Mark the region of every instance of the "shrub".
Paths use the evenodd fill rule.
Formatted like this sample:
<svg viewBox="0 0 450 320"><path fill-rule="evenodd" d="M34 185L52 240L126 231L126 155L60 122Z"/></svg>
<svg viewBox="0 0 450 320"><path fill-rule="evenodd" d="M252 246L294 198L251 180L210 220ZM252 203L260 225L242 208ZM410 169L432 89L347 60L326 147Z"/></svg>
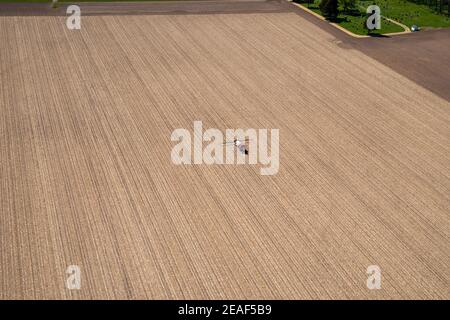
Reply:
<svg viewBox="0 0 450 320"><path fill-rule="evenodd" d="M356 0L339 0L339 3L342 7L344 12L347 13L353 13L358 10L356 10Z"/></svg>

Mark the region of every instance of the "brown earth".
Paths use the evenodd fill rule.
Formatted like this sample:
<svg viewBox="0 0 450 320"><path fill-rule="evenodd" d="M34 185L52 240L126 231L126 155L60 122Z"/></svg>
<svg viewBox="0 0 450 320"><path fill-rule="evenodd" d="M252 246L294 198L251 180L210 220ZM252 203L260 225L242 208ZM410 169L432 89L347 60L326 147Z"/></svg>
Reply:
<svg viewBox="0 0 450 320"><path fill-rule="evenodd" d="M423 40L423 33L408 40L368 39L358 44L293 9L285 11L283 2L279 11L203 14L85 15L80 31L67 30L63 16L5 14L0 17L0 182L0 298L22 299L89 298L282 298L286 299L341 298L421 298L448 299L450 252L450 103L445 97L445 87L430 88L409 78L406 61L383 60L380 47L383 43L402 53L401 42L413 45L415 37L431 46L444 47L448 31L434 33L443 39ZM280 132L280 170L275 176L260 176L260 165L174 165L171 161L171 132L178 127L192 130L194 120L202 120L205 128L278 128ZM370 291L366 286L368 265L379 265L382 272L382 289ZM65 289L67 266L81 266L81 290Z"/></svg>

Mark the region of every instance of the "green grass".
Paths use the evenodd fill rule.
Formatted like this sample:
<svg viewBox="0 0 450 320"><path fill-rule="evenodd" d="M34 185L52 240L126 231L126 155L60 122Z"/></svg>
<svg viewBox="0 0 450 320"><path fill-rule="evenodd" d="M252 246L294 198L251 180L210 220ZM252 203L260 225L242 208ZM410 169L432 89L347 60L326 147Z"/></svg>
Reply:
<svg viewBox="0 0 450 320"><path fill-rule="evenodd" d="M368 1L360 1L361 5L366 7L371 4L375 3L381 8L381 14L404 24L410 27L413 25L417 25L423 28L429 28L450 27L450 17L445 14L440 14L436 12L431 8L426 5L422 5L403 0L372 0Z"/></svg>
<svg viewBox="0 0 450 320"><path fill-rule="evenodd" d="M339 22L339 25L357 34L362 35L368 35L368 30L364 27L366 22L366 15L355 16L347 15L343 17L347 20ZM381 30L374 30L369 34L386 34L390 33L401 32L405 29L398 25L383 19L381 23Z"/></svg>
<svg viewBox="0 0 450 320"><path fill-rule="evenodd" d="M382 16L388 17L409 27L415 24L422 28L427 28L450 27L450 18L444 14L440 14L436 12L431 8L425 5L421 5L405 0L369 0L367 1L358 1L358 4L360 12L355 14L345 14L341 12L338 17L336 23L350 31L356 34L363 35L367 35L367 30L363 27L366 19L364 7L365 8L372 4L376 4L380 7ZM382 29L372 31L371 34L382 34L400 32L405 29L384 19L381 24ZM320 0L316 0L310 5L303 3L302 5L321 15L319 8Z"/></svg>
<svg viewBox="0 0 450 320"><path fill-rule="evenodd" d="M365 13L361 12L352 14L348 14L342 13L342 9L335 22L339 25L352 32L359 35L368 35L368 30L364 27L366 19ZM383 19L381 25L381 30L374 30L369 34L375 35L399 32L405 31L402 27ZM316 0L308 6L307 4L301 4L303 5L316 13L321 14L319 7L320 0Z"/></svg>

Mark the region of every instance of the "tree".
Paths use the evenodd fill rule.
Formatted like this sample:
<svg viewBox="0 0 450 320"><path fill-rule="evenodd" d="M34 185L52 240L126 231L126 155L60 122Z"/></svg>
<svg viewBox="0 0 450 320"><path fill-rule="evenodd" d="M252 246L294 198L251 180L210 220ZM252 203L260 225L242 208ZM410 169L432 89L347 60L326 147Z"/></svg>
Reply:
<svg viewBox="0 0 450 320"><path fill-rule="evenodd" d="M330 20L334 20L337 18L338 14L338 0L322 0L319 6L320 9L323 16Z"/></svg>

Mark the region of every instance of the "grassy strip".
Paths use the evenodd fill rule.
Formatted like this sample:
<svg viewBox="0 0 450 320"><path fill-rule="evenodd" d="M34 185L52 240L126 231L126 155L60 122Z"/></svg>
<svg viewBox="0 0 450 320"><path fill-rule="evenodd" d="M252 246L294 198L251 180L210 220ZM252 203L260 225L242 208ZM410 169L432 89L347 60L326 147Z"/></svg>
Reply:
<svg viewBox="0 0 450 320"><path fill-rule="evenodd" d="M367 35L369 31L365 28L366 14L363 12L359 12L350 14L344 13L340 9L340 13L337 18L334 22L348 30L356 34L361 35ZM374 30L369 34L377 35L389 33L401 32L405 30L402 27L390 22L386 20L382 20L381 29L379 30ZM315 0L314 3L309 4L302 3L299 1L300 4L306 7L315 13L322 14L319 8L320 0Z"/></svg>
<svg viewBox="0 0 450 320"><path fill-rule="evenodd" d="M423 28L431 28L450 27L450 18L444 14L440 14L428 6L426 5L422 5L403 0L372 0L368 1L360 1L360 5L366 7L374 3L378 5L381 10L381 14L406 25L410 27L413 25L417 25Z"/></svg>

